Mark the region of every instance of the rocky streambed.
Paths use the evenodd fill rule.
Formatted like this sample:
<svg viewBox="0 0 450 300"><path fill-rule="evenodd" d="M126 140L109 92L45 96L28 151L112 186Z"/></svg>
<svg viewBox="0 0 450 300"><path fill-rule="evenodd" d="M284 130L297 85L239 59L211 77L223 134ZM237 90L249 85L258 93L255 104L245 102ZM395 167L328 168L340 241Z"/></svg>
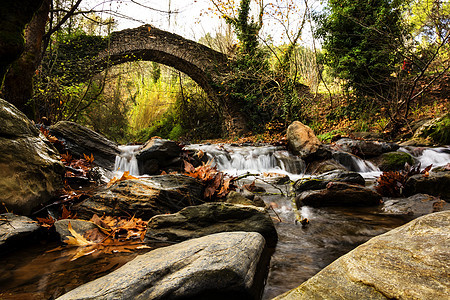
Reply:
<svg viewBox="0 0 450 300"><path fill-rule="evenodd" d="M5 207L14 211L0 215L0 246L2 266L0 281L0 299L131 299L203 299L236 297L240 299L304 298L351 299L444 299L449 297L448 267L449 263L449 193L448 146L429 150L376 141L342 139L333 144L322 145L309 129L296 122L288 131L290 151L275 146L235 145L191 145L183 149L174 142L156 139L139 148L121 148L91 130L70 122L56 124L48 130L68 147L73 155L91 154L98 158L99 168L91 178L101 182L119 167L122 173L128 169L137 175L147 174L139 179L129 178L98 187L85 200L81 199L71 206L71 211L86 220L95 215L134 216L149 220L145 233L146 249L134 249L133 253L97 253L70 261L74 247L54 248L61 244L57 240L73 235L67 228L69 220L57 221L59 235L56 239L37 225L31 213L39 210L52 213L51 207L44 208L62 181L64 169L52 144L16 109L2 100L0 114L5 121L0 126L0 145L4 145L0 163L3 174L0 178L1 199ZM213 158L218 170L243 178L236 182L237 189L219 202L210 202L205 196L205 183L181 174L156 175L184 170L183 159L189 159L196 166ZM406 162L413 164L431 160L439 166L426 174L411 175L399 188L401 195L390 197L380 195L373 187L374 178L384 170L400 170ZM72 221L74 230L81 235L100 226L94 222ZM27 149L27 160L15 154ZM14 185L16 177L22 184Z"/></svg>

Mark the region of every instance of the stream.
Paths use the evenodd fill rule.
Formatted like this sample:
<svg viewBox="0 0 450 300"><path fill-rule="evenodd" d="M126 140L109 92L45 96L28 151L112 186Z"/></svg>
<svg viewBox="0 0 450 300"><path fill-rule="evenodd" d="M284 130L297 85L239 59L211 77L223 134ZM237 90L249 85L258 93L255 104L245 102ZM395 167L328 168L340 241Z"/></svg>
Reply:
<svg viewBox="0 0 450 300"><path fill-rule="evenodd" d="M278 244L272 257L263 299L270 299L298 286L339 257L375 236L384 233L409 221L411 217L382 214L380 208L317 208L303 207L298 213L292 203L291 184L274 185L268 182L267 173L286 175L293 181L311 176L305 173L306 166L304 162L281 148L269 146L190 145L186 149L202 150L219 170L233 176L248 174L255 174L240 181L240 185L254 182L266 190L263 200L272 207L269 211L274 221L279 237ZM58 246L57 241L44 244L36 243L28 248L17 251L1 259L0 272L0 299L51 299L77 286L113 271L138 255L149 250L142 250L137 253L117 253L113 255L102 254L97 256L91 255L70 262L71 253L69 248L50 251ZM413 155L425 167L432 162L434 167L444 165L450 161L450 146L431 149L399 149ZM116 158L116 172L128 171L133 175L139 175L136 158L134 154L138 146L121 146L122 155ZM381 172L372 164L356 157L353 164L370 185ZM296 213L311 221L306 227L296 223ZM161 245L151 245L156 248Z"/></svg>

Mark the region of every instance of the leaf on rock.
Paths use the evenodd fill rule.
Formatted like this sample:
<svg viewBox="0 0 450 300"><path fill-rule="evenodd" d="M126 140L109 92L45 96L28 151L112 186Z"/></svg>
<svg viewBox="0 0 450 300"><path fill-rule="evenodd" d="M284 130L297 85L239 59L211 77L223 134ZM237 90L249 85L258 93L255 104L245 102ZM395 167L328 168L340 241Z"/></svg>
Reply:
<svg viewBox="0 0 450 300"><path fill-rule="evenodd" d="M66 244L76 246L85 246L95 244L92 242L87 240L81 235L75 231L72 227L71 223L69 221L68 225L68 229L70 233L71 233L73 237L68 237L68 239L63 241L66 243Z"/></svg>
<svg viewBox="0 0 450 300"><path fill-rule="evenodd" d="M121 177L119 178L115 177L110 180L107 185L107 188L111 187L113 185L118 182L130 179L140 179L129 174L129 171L125 171Z"/></svg>

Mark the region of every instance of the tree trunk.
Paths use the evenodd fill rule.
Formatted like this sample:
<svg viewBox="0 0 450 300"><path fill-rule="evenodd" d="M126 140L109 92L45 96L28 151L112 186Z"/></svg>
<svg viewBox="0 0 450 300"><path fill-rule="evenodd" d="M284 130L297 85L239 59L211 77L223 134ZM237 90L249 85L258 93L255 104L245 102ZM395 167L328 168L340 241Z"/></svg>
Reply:
<svg viewBox="0 0 450 300"><path fill-rule="evenodd" d="M50 0L44 0L41 6L25 29L25 48L23 53L11 66L5 77L2 95L5 99L14 105L20 110L32 118L32 107L27 105L28 101L32 98L33 92L33 77L37 68L40 64L42 59L42 39L45 32L45 27L48 17L50 6Z"/></svg>
<svg viewBox="0 0 450 300"><path fill-rule="evenodd" d="M3 84L4 77L11 63L15 61L20 56L24 49L24 44L23 31L27 23L29 23L32 18L34 13L38 10L44 0L2 0L0 7L0 88Z"/></svg>

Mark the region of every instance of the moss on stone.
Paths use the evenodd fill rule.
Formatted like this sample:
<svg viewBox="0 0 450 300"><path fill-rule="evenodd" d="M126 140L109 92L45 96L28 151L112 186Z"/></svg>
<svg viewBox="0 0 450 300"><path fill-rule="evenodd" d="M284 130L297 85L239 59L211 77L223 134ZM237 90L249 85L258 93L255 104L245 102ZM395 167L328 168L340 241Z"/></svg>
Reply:
<svg viewBox="0 0 450 300"><path fill-rule="evenodd" d="M382 161L380 167L381 171L390 171L403 169L406 163L413 165L414 161L413 157L409 154L404 152L399 151L397 152L392 152L386 153L382 155Z"/></svg>
<svg viewBox="0 0 450 300"><path fill-rule="evenodd" d="M437 122L428 128L425 133L431 137L435 143L442 145L449 145L450 143L450 113L441 118L438 122Z"/></svg>

